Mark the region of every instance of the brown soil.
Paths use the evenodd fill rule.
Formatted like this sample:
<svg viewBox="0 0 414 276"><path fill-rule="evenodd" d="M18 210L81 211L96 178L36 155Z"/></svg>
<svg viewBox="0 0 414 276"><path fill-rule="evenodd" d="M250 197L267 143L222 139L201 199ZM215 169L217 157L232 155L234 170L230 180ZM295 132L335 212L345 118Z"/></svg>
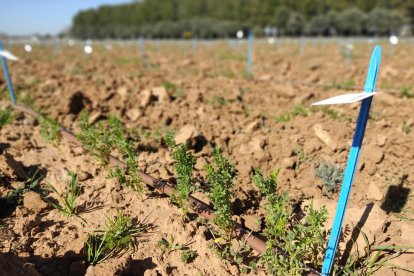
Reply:
<svg viewBox="0 0 414 276"><path fill-rule="evenodd" d="M141 59L136 45L113 45L113 51L108 51L101 45L96 45L92 56L84 56L79 46L63 48L58 55L49 48L35 48L29 56L16 46L9 49L22 60L9 65L18 97L53 118L66 128L78 133L77 121L81 111L90 111L93 123L111 115L118 116L139 140L139 166L150 175L174 182L173 164L167 149L158 140L169 128L177 130L177 141L188 143L197 158L195 180L205 177L204 165L212 159L212 145L219 145L233 162L239 173L234 204L234 219L247 228L259 233L263 230L265 211L259 195L249 176L259 166L266 175L280 168L279 183L281 191L288 191L293 199L304 206L312 199L316 206L326 205L329 212L328 229L333 221L338 194L328 197L314 171L322 160L338 163L345 169L359 105L329 107L341 116L330 116L326 110L310 110L310 103L344 92L333 84L363 86L372 46L362 43L355 46L350 64L346 65L337 43L320 43L315 46L308 44L302 56L296 41L286 41L283 45L272 46L257 42L254 51L253 81L244 78L245 60L245 44L229 45L225 42L200 43L194 52L190 43L161 43L159 49L155 43L147 45L145 62ZM107 177L108 172L97 164L94 158L80 147L63 141L56 147L45 142L40 136L38 123L30 116L18 113L14 121L0 129L1 144L0 169L2 173L0 196L22 185L28 172L38 170L45 176L40 182L44 186L51 182L60 192L65 189L69 171L78 172L83 190L78 202L85 209L80 215L87 223L75 217L69 219L48 205L34 192L25 193L22 205L10 210L1 210L0 249L0 270L7 275L80 275L86 272L81 250L88 233L105 226L105 220L119 210L150 225L152 229L137 241L135 251L128 251L95 267L94 275L240 275L238 266L227 264L215 255L210 247L212 240L208 227L198 219L183 223L181 212L169 199L152 191L141 197ZM400 45L392 57L385 46L377 87L382 92L374 99L360 160L345 219L345 238L340 247L349 248L351 236L362 246L362 237L356 229L359 225L375 245L414 245L414 232L412 187L414 179L414 132L408 131L414 124L412 111L414 100L400 95L399 90L412 85L413 67L411 63L413 51L408 43ZM178 252L162 253L157 241L171 235L180 243L188 243L199 255L193 262L184 265ZM286 122L279 122L275 119L300 105L309 110L306 115L299 115ZM393 260L394 264L414 269L414 257L408 253ZM408 273L384 268L377 275L404 275ZM166 81L177 85L175 93L162 87ZM3 93L2 106L7 105L5 84L1 78L0 83ZM195 196L208 204L207 192L196 192Z"/></svg>

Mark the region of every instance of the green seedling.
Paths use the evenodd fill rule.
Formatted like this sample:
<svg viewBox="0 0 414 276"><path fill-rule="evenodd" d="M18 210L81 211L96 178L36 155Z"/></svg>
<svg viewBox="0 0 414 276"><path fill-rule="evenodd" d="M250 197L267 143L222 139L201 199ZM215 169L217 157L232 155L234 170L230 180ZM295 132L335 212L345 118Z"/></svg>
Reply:
<svg viewBox="0 0 414 276"><path fill-rule="evenodd" d="M175 239L173 235L169 235L171 236L167 239L163 238L157 242L161 246L161 251L166 253L168 254L174 251L180 251L180 255L181 259L184 263L188 263L193 261L198 255L196 251L190 249L188 245L189 244L183 244L175 242Z"/></svg>
<svg viewBox="0 0 414 276"><path fill-rule="evenodd" d="M410 99L414 98L414 93L413 93L411 88L409 87L403 87L400 92L400 95L403 97Z"/></svg>
<svg viewBox="0 0 414 276"><path fill-rule="evenodd" d="M235 77L235 73L230 69L222 69L219 73L220 76L223 76L229 78L233 78Z"/></svg>
<svg viewBox="0 0 414 276"><path fill-rule="evenodd" d="M326 91L332 89L337 89L350 90L354 89L355 85L355 81L353 79L349 79L349 80L342 82L338 82L335 80L330 84L325 84L323 87L324 90Z"/></svg>
<svg viewBox="0 0 414 276"><path fill-rule="evenodd" d="M309 265L315 268L320 264L321 260L319 252L322 252L326 243L327 231L323 229L327 216L327 212L324 208L317 212L311 203L304 221L299 221L294 218L292 209L289 206L289 199L287 194L278 195L276 192L277 188L277 173L273 173L270 178L264 178L260 171L257 170L252 178L254 182L267 201L266 206L267 213L265 221L266 223L266 228L264 232L267 238L266 249L265 253L261 257L259 264L266 266L267 270L274 275L300 275L309 269L305 264Z"/></svg>
<svg viewBox="0 0 414 276"><path fill-rule="evenodd" d="M91 265L96 265L117 254L126 248L133 248L134 240L143 234L146 230L148 226L142 223L136 223L129 217L124 215L119 211L118 214L112 219L108 217L106 224L106 229L97 233L90 234L86 242L85 241L84 252L87 263Z"/></svg>
<svg viewBox="0 0 414 276"><path fill-rule="evenodd" d="M275 120L278 122L288 122L295 118L295 117L300 116L300 115L305 117L309 115L310 110L307 108L301 105L298 105L294 107L292 111L286 112L278 116Z"/></svg>
<svg viewBox="0 0 414 276"><path fill-rule="evenodd" d="M411 128L409 123L405 118L403 121L402 128L402 132L406 134L412 133L411 132Z"/></svg>
<svg viewBox="0 0 414 276"><path fill-rule="evenodd" d="M6 109L2 110L0 108L0 128L11 122L13 118L12 112L13 110L11 108L7 107Z"/></svg>
<svg viewBox="0 0 414 276"><path fill-rule="evenodd" d="M167 81L164 81L163 83L163 87L172 94L174 98L180 98L184 96L184 94L181 88L180 88L175 84L171 82Z"/></svg>
<svg viewBox="0 0 414 276"><path fill-rule="evenodd" d="M70 179L64 194L60 194L55 187L50 183L49 186L53 192L57 194L59 198L60 204L55 204L49 200L49 202L52 206L52 207L56 209L60 212L69 217L76 214L76 210L78 206L76 202L77 198L80 194L81 190L78 184L78 175L75 173L69 173Z"/></svg>
<svg viewBox="0 0 414 276"><path fill-rule="evenodd" d="M38 118L41 129L40 128L40 133L42 137L46 141L56 145L60 142L61 138L60 128L59 123L55 121L47 117L47 116L42 115Z"/></svg>
<svg viewBox="0 0 414 276"><path fill-rule="evenodd" d="M187 250L183 250L180 255L181 260L185 263L191 263L198 255L198 253L194 250L189 249Z"/></svg>
<svg viewBox="0 0 414 276"><path fill-rule="evenodd" d="M89 126L89 116L86 112L81 114L80 124L81 132L76 136L88 150L90 150L94 156L98 159L99 164L106 165L108 164L108 157L112 149L113 145L113 140L110 132L105 130L101 122L94 126Z"/></svg>
<svg viewBox="0 0 414 276"><path fill-rule="evenodd" d="M331 119L335 120L344 121L350 121L351 119L351 117L344 113L342 113L336 110L329 108L321 108L320 110L324 113L328 115Z"/></svg>
<svg viewBox="0 0 414 276"><path fill-rule="evenodd" d="M297 146L296 151L295 149L295 153L298 158L298 162L296 168L297 169L299 169L302 164L306 161L306 157L302 147L301 146Z"/></svg>
<svg viewBox="0 0 414 276"><path fill-rule="evenodd" d="M235 183L235 170L232 164L227 159L222 156L220 148L215 147L213 151L214 159L214 165L207 165L207 176L210 186L210 192L209 199L214 205L216 217L214 221L221 230L222 234L226 241L230 241L233 235L233 226L231 206L234 196L232 189Z"/></svg>
<svg viewBox="0 0 414 276"><path fill-rule="evenodd" d="M120 183L125 183L126 186L132 188L137 191L141 194L144 192L144 187L141 182L141 177L137 165L138 161L137 159L137 155L132 145L132 142L126 137L124 129L119 119L115 117L110 117L108 121L111 135L112 143L115 147L117 147L122 154L126 164L127 164L126 172L123 172L118 168L115 169L115 175L113 172L112 175L116 177Z"/></svg>
<svg viewBox="0 0 414 276"><path fill-rule="evenodd" d="M18 205L22 203L23 196L26 192L39 190L39 184L42 177L43 176L39 175L39 171L37 171L30 177L28 177L24 183L23 187L18 189L14 190L6 195L5 197L0 199L5 201L6 204L13 205Z"/></svg>
<svg viewBox="0 0 414 276"><path fill-rule="evenodd" d="M414 247L410 246L387 246L389 245L381 246L372 246L373 243L370 243L366 234L361 231L361 234L364 240L365 245L363 254L359 253L358 248L348 257L346 263L342 266L337 266L334 270L333 275L348 275L352 276L363 275L370 276L375 274L380 268L386 267L399 270L410 273L414 273L414 270L390 263L391 260L409 251L413 251Z"/></svg>
<svg viewBox="0 0 414 276"><path fill-rule="evenodd" d="M177 144L174 139L174 131L169 131L166 136L165 140L172 153L172 158L174 159L175 163L174 167L177 175L177 192L171 196L171 199L179 205L182 209L185 217L188 215L189 209L188 197L195 189L191 182L193 167L195 163L195 159L188 150L187 146L184 144Z"/></svg>
<svg viewBox="0 0 414 276"><path fill-rule="evenodd" d="M209 101L210 104L214 106L224 107L224 106L228 105L229 101L223 97L221 96L214 95Z"/></svg>
<svg viewBox="0 0 414 276"><path fill-rule="evenodd" d="M344 173L343 171L338 164L331 164L325 161L324 161L320 163L319 167L315 169L315 175L321 179L323 184L325 188L326 194L329 198L332 194L332 193L337 192L342 181Z"/></svg>

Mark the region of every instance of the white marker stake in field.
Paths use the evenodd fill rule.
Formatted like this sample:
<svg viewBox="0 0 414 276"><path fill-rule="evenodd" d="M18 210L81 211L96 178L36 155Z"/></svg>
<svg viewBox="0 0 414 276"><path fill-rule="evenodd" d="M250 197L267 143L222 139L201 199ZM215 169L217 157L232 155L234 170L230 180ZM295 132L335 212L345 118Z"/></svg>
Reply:
<svg viewBox="0 0 414 276"><path fill-rule="evenodd" d="M30 44L26 44L24 47L25 51L27 52L31 52L32 50L32 46Z"/></svg>
<svg viewBox="0 0 414 276"><path fill-rule="evenodd" d="M325 105L344 104L348 104L353 103L364 100L365 99L373 96L378 93L376 92L369 93L363 92L359 93L357 93L345 94L337 96L332 97L312 104L313 105Z"/></svg>
<svg viewBox="0 0 414 276"><path fill-rule="evenodd" d="M17 61L18 59L18 58L8 51L2 50L0 50L0 56L6 57L5 58L13 61Z"/></svg>
<svg viewBox="0 0 414 276"><path fill-rule="evenodd" d="M85 46L84 47L84 52L89 55L90 54L92 54L93 50L92 46L88 45L87 45Z"/></svg>
<svg viewBox="0 0 414 276"><path fill-rule="evenodd" d="M399 38L397 36L393 35L391 36L390 36L389 40L392 45L397 45L399 41Z"/></svg>
<svg viewBox="0 0 414 276"><path fill-rule="evenodd" d="M238 39L242 39L244 36L244 35L243 31L239 30L236 35Z"/></svg>

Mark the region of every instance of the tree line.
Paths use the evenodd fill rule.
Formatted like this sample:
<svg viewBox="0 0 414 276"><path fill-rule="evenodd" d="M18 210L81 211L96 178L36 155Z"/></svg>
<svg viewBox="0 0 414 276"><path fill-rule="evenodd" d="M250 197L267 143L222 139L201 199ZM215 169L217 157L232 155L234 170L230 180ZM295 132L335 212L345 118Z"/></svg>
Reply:
<svg viewBox="0 0 414 276"><path fill-rule="evenodd" d="M325 36L338 35L384 35L397 34L402 31L410 31L411 24L414 20L414 0L275 0L141 0L125 4L110 6L102 6L98 8L81 11L74 16L70 34L78 38L133 38L140 37L163 38L187 38L191 37L206 38L233 37L238 29L249 29L257 35L263 35L263 31L267 26L268 34L293 36L306 35L321 35Z"/></svg>

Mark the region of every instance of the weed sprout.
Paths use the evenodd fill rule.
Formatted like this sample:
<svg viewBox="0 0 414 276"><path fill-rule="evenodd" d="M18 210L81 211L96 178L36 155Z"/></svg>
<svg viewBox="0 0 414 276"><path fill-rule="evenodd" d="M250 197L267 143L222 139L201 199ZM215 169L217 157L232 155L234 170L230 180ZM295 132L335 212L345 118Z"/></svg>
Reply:
<svg viewBox="0 0 414 276"><path fill-rule="evenodd" d="M179 205L183 210L184 216L187 216L189 211L188 201L187 199L190 194L194 192L195 188L191 183L191 179L192 175L193 167L195 163L195 159L188 150L187 146L184 144L176 144L173 131L169 131L166 136L166 143L172 152L172 157L175 161L175 170L177 174L177 192L171 196L171 199Z"/></svg>

